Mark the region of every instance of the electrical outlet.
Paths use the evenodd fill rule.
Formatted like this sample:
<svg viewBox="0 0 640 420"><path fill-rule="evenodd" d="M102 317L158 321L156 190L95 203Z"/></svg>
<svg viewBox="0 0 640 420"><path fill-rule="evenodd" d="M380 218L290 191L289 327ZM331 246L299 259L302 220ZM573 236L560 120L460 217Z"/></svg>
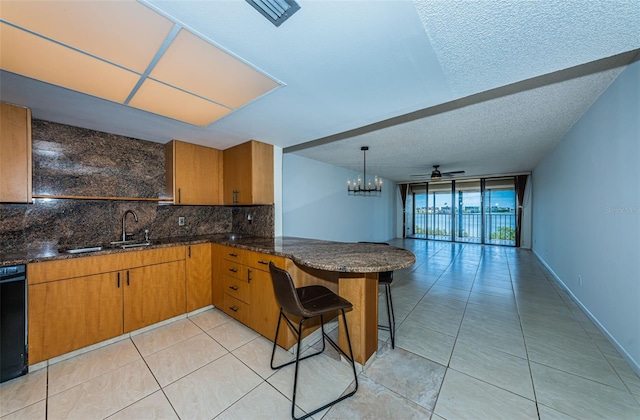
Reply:
<svg viewBox="0 0 640 420"><path fill-rule="evenodd" d="M583 284L582 277L583 276L579 275L578 276L579 285L582 286Z"/></svg>
<svg viewBox="0 0 640 420"><path fill-rule="evenodd" d="M180 226L184 226L185 224L185 217L178 217L178 225Z"/></svg>

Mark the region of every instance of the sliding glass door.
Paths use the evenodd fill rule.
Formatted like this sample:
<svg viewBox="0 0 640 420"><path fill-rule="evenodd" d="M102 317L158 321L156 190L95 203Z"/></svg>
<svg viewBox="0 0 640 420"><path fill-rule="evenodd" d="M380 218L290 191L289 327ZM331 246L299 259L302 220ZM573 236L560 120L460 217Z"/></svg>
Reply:
<svg viewBox="0 0 640 420"><path fill-rule="evenodd" d="M507 177L505 178L497 178L485 180L484 193L484 209L485 243L490 244L508 245L515 246L516 230L516 205L515 182L514 177Z"/></svg>
<svg viewBox="0 0 640 420"><path fill-rule="evenodd" d="M460 242L482 243L482 206L481 183L478 179L469 181L455 181L455 196L456 202L454 222L455 222L455 241Z"/></svg>
<svg viewBox="0 0 640 420"><path fill-rule="evenodd" d="M515 246L516 221L515 216L515 184L514 177L497 178L411 184L408 187L406 206L406 237L451 241Z"/></svg>

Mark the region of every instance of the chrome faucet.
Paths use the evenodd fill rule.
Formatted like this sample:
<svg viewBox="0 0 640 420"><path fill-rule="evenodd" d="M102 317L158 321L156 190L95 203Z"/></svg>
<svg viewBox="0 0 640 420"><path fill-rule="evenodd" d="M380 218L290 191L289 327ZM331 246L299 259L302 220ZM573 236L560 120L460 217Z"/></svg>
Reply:
<svg viewBox="0 0 640 420"><path fill-rule="evenodd" d="M134 211L130 210L126 210L122 218L122 240L123 242L127 241L126 224L126 218L127 214L131 213L134 217L135 222L138 222L138 217L136 213Z"/></svg>

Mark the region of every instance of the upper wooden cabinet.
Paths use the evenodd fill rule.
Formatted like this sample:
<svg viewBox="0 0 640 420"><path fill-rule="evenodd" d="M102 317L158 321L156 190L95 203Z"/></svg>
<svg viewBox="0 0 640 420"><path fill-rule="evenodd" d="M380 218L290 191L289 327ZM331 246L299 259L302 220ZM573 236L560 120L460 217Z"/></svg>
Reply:
<svg viewBox="0 0 640 420"><path fill-rule="evenodd" d="M167 194L173 193L173 204L192 205L217 205L222 204L222 162L223 154L220 150L174 140L165 145L166 179Z"/></svg>
<svg viewBox="0 0 640 420"><path fill-rule="evenodd" d="M0 103L0 202L27 203L32 203L32 178L31 113L30 109L4 103Z"/></svg>
<svg viewBox="0 0 640 420"><path fill-rule="evenodd" d="M252 140L223 151L224 159L224 205L261 204L274 204L274 184L273 146Z"/></svg>

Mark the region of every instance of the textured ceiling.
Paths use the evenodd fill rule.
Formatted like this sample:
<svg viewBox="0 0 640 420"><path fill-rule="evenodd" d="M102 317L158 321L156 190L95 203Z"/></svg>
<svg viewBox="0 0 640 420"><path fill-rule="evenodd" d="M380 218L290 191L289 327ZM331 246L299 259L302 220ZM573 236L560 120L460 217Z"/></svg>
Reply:
<svg viewBox="0 0 640 420"><path fill-rule="evenodd" d="M411 179L410 174L429 172L432 164L440 164L442 171L465 170L469 176L530 171L635 56L640 45L640 8L637 1L417 1L299 1L301 9L277 29L243 0L217 1L151 1L140 2L250 64L285 86L237 110L203 129L6 72L0 73L0 99L31 107L34 117L163 143L174 138L223 149L250 139L264 141L308 157L358 170L362 162L361 145L371 146L366 158L377 174L398 182ZM73 7L73 2L61 2L61 7Z"/></svg>

